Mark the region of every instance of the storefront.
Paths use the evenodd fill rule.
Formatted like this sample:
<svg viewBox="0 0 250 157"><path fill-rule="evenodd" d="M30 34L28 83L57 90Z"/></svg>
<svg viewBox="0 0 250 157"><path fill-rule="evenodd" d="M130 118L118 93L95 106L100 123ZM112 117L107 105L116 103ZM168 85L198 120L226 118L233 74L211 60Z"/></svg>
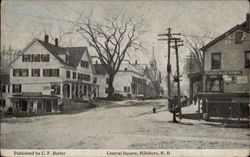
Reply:
<svg viewBox="0 0 250 157"><path fill-rule="evenodd" d="M12 95L14 96L10 97L13 108L12 107L13 112L32 113L37 113L54 112L58 112L59 110L58 102L59 98L60 97L48 95L43 95L40 93L21 93L23 94Z"/></svg>
<svg viewBox="0 0 250 157"><path fill-rule="evenodd" d="M249 115L249 77L247 72L241 71L209 71L204 73L204 91L196 94L199 100L202 100L202 112L205 113L209 117L220 117L243 118L247 118Z"/></svg>

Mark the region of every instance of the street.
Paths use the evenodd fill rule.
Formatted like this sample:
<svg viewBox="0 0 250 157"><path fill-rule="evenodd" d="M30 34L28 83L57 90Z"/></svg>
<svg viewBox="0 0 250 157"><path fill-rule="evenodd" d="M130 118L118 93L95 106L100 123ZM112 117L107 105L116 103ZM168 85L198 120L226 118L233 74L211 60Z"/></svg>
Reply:
<svg viewBox="0 0 250 157"><path fill-rule="evenodd" d="M168 122L172 120L172 114L166 110L166 100L162 99L158 100L149 100L141 101L131 100L115 102L113 105L100 107L76 114L63 114L37 117L17 118L12 118L5 120L1 123L1 148L12 149L37 149L41 148L66 149L94 149L98 148L107 149L138 149L136 148L145 149L182 149L186 148L199 149L216 149L249 148L250 134L248 129L244 128L225 128L216 123L194 120L182 119L181 123L176 124ZM183 107L183 113L191 112L195 112L195 106ZM157 107L156 113L153 115L152 108Z"/></svg>

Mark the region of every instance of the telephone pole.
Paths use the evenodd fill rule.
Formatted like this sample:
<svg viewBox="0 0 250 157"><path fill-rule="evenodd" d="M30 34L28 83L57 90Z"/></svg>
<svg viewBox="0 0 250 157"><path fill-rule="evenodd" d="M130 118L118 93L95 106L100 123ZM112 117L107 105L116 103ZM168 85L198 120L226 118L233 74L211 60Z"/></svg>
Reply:
<svg viewBox="0 0 250 157"><path fill-rule="evenodd" d="M180 79L181 75L180 77L179 66L179 60L178 47L183 46L183 44L179 44L177 43L182 43L183 41L177 38L174 38L174 43L176 44L172 47L175 48L176 56L176 65L177 75L175 79L175 82L177 82L177 95L178 93L177 101L179 112L179 117L181 120L181 112L182 114L181 110L181 106L182 108L180 98L181 95L180 92Z"/></svg>
<svg viewBox="0 0 250 157"><path fill-rule="evenodd" d="M168 55L167 66L167 75L168 97L168 109L170 109L170 112L174 113L173 114L173 123L177 123L176 116L175 104L174 104L172 100L171 89L171 83L170 79L171 71L170 56L171 50L171 42L173 42L175 38L171 37L174 35L180 35L180 33L171 33L172 28L167 28L169 29L165 29L169 32L164 34L160 34L157 36L165 36L168 38L166 39L157 39L160 40L167 40L168 42L168 53L167 57Z"/></svg>

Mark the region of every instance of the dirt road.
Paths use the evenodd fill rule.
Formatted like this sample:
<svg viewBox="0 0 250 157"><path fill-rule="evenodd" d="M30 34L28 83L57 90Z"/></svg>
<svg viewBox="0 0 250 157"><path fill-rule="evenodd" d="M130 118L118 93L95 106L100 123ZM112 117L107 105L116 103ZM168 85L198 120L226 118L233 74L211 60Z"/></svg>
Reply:
<svg viewBox="0 0 250 157"><path fill-rule="evenodd" d="M231 128L225 128L218 125L203 121L187 120L182 120L180 124L175 124L168 122L172 119L172 115L165 109L166 100L160 100L152 101L148 100L146 101L127 101L119 102L109 107L101 107L77 114L71 114L23 118L11 119L1 123L1 148L24 148L60 148L64 149L85 148L157 148L207 148L249 148L250 144L249 129ZM157 107L157 113L153 115L152 110L153 106Z"/></svg>

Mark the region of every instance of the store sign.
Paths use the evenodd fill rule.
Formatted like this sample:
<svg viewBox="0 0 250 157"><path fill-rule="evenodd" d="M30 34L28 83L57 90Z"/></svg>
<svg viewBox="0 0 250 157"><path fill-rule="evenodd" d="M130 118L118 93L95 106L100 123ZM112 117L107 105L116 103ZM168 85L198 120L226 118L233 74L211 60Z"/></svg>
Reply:
<svg viewBox="0 0 250 157"><path fill-rule="evenodd" d="M49 86L43 86L43 90L51 90L51 87Z"/></svg>
<svg viewBox="0 0 250 157"><path fill-rule="evenodd" d="M224 81L229 82L233 81L232 80L232 76L228 75L223 75L223 77Z"/></svg>
<svg viewBox="0 0 250 157"><path fill-rule="evenodd" d="M242 75L242 71L207 71L203 73L206 75Z"/></svg>
<svg viewBox="0 0 250 157"><path fill-rule="evenodd" d="M239 84L243 84L248 83L248 77L246 76L237 76L237 83Z"/></svg>

